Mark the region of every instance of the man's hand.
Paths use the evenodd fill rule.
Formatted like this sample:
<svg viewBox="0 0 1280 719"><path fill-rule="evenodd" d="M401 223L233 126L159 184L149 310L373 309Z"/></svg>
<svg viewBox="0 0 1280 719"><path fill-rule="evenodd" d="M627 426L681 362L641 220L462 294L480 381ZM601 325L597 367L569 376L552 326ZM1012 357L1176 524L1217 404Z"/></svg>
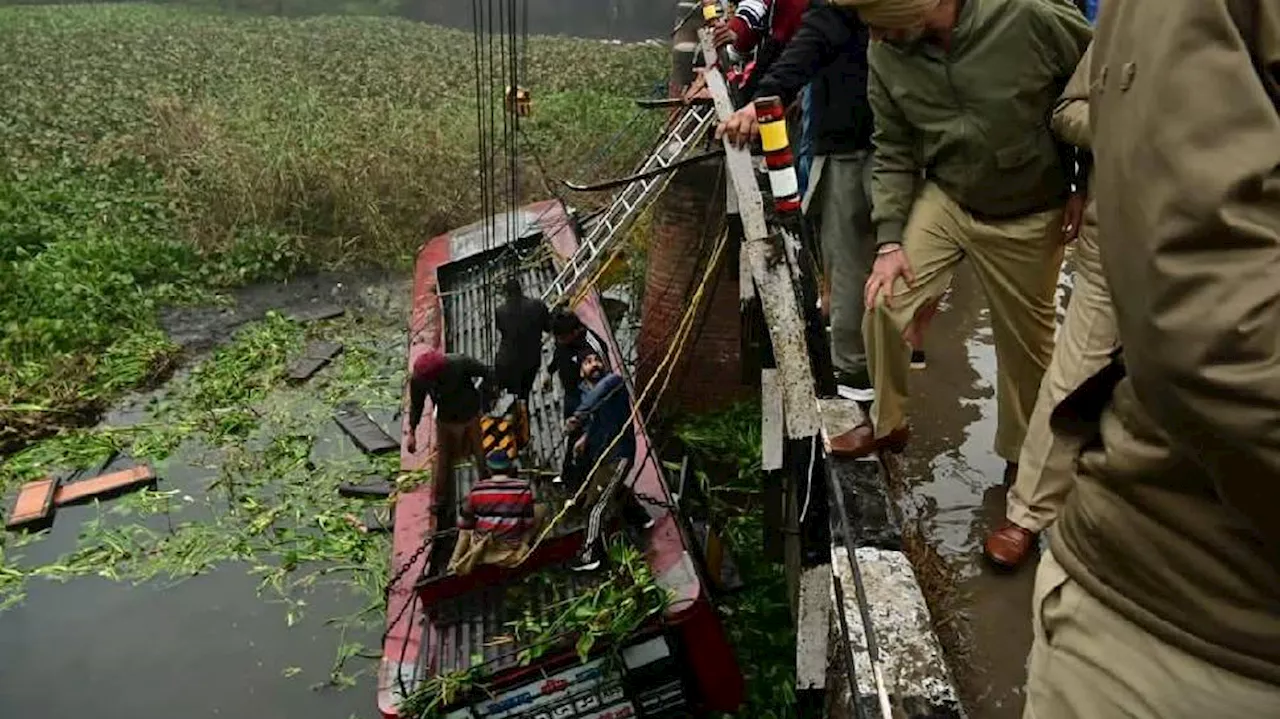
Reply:
<svg viewBox="0 0 1280 719"><path fill-rule="evenodd" d="M691 84L686 88L682 95L682 99L686 104L701 99L710 99L710 94L706 85L705 72L705 68L697 68L695 78Z"/></svg>
<svg viewBox="0 0 1280 719"><path fill-rule="evenodd" d="M573 449L575 456L581 456L585 454L586 446L586 436L584 435L575 442Z"/></svg>
<svg viewBox="0 0 1280 719"><path fill-rule="evenodd" d="M713 29L713 40L714 44L717 48L736 43L737 39L737 34L731 27L730 23L725 21L721 21L716 23Z"/></svg>
<svg viewBox="0 0 1280 719"><path fill-rule="evenodd" d="M577 416L572 416L565 420L564 429L565 432L570 434L578 431L581 427L581 422Z"/></svg>
<svg viewBox="0 0 1280 719"><path fill-rule="evenodd" d="M748 104L732 114L729 119L719 125L716 130L716 139L727 138L732 145L739 147L743 147L759 134L759 126L753 102Z"/></svg>
<svg viewBox="0 0 1280 719"><path fill-rule="evenodd" d="M416 434L416 430L409 432L405 448L409 454L415 454L417 451Z"/></svg>
<svg viewBox="0 0 1280 719"><path fill-rule="evenodd" d="M1065 245L1077 239L1083 217L1083 213L1086 202L1085 196L1079 193L1070 195L1064 209L1062 228L1062 241Z"/></svg>
<svg viewBox="0 0 1280 719"><path fill-rule="evenodd" d="M883 290L887 305L891 304L894 281L901 276L908 286L914 284L915 277L900 244L886 244L879 248L870 274L866 283L864 299L866 311L870 312L875 308L877 299Z"/></svg>

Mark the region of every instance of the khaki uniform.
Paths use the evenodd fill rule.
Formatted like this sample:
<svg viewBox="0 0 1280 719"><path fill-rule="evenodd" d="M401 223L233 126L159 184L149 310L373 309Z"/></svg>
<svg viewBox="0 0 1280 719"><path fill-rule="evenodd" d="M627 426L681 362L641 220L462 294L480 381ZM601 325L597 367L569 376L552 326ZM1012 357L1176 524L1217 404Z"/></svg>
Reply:
<svg viewBox="0 0 1280 719"><path fill-rule="evenodd" d="M1040 719L1113 717L1245 719L1280 716L1280 328L1280 98L1275 69L1280 61L1280 4L1263 0L1128 0L1104 3L1092 56L1090 105L1096 164L1096 194L1103 264L1113 296L1128 376L1109 386L1091 382L1065 402L1061 414L1092 419L1088 449L1080 455L1076 483L1052 531L1052 551L1037 578L1036 638L1029 667L1026 716Z"/></svg>
<svg viewBox="0 0 1280 719"><path fill-rule="evenodd" d="M1097 239L1096 205L1090 197L1074 249L1075 270L1071 297L1063 324L1058 334L1050 365L1043 378L1021 451L1016 480L1007 495L1007 519L1025 529L1039 533L1052 523L1073 484L1076 458L1081 448L1079 437L1051 431L1050 418L1053 409L1083 382L1107 365L1118 340L1114 310L1102 268ZM1054 112L1052 125L1056 134L1065 141L1084 149L1091 148L1088 119L1090 48L1079 64Z"/></svg>
<svg viewBox="0 0 1280 719"><path fill-rule="evenodd" d="M884 437L906 423L909 351L901 336L920 309L943 294L961 260L969 259L989 300L999 370L996 451L1008 461L1016 461L1053 344L1054 294L1063 251L1060 239L1061 208L1067 193L1067 174L1046 118L1088 43L1092 31L1078 11L1064 3L1041 0L969 0L961 6L948 52L928 43L905 49L877 41L869 49L869 97L875 116L872 209L878 244L901 242L917 279L910 289L899 279L889 303L882 296L863 321L876 399L871 415L877 437Z"/></svg>

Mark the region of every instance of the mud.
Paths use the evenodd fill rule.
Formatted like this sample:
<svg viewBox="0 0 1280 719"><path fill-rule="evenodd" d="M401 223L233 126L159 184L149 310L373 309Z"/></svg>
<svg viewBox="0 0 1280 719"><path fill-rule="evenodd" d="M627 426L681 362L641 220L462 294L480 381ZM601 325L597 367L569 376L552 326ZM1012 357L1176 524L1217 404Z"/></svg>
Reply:
<svg viewBox="0 0 1280 719"><path fill-rule="evenodd" d="M996 360L986 303L976 278L968 270L960 272L925 340L929 367L911 374L913 441L893 468L908 531L908 551L915 564L967 708L974 719L1016 719L1021 716L1026 657L1031 643L1030 610L1034 563L1015 573L997 572L984 561L981 546L986 533L1003 522L1005 505L1005 462L992 451L996 425ZM1060 319L1070 292L1069 275L1065 273L1059 284L1058 303Z"/></svg>

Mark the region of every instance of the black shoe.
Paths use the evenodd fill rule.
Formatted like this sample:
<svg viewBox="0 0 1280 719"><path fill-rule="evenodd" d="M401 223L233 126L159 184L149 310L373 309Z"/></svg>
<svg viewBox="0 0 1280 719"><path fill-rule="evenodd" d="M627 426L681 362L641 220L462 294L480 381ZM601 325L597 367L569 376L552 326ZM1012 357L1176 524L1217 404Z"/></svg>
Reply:
<svg viewBox="0 0 1280 719"><path fill-rule="evenodd" d="M596 570L601 566L602 562L595 552L590 547L582 551L575 559L573 563L570 567L572 571L579 572L588 572Z"/></svg>
<svg viewBox="0 0 1280 719"><path fill-rule="evenodd" d="M912 350L910 364L911 369L925 369L927 366L926 356L924 350L918 349Z"/></svg>
<svg viewBox="0 0 1280 719"><path fill-rule="evenodd" d="M841 398L863 402L870 402L874 400L874 389L868 372L865 368L853 373L843 372L837 373L837 393Z"/></svg>

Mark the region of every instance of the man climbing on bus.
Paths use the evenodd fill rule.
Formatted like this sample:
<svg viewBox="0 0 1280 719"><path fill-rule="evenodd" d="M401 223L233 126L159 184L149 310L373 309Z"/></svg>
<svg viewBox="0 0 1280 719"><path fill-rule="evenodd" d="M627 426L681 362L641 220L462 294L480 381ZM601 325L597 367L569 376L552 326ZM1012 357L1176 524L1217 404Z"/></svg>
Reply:
<svg viewBox="0 0 1280 719"><path fill-rule="evenodd" d="M540 365L542 346L542 335L551 331L550 313L545 303L536 298L529 297L524 294L518 277L512 276L503 285L505 299L495 312L495 323L501 337L494 368L498 386L514 395L522 403L527 401L532 391Z"/></svg>
<svg viewBox="0 0 1280 719"><path fill-rule="evenodd" d="M503 285L505 300L495 311L495 323L501 336L494 367L498 386L515 397L514 423L520 444L528 444L530 432L527 403L533 389L541 363L542 335L551 331L550 314L544 301L524 295L518 276L512 275ZM509 411L501 411L505 416Z"/></svg>
<svg viewBox="0 0 1280 719"><path fill-rule="evenodd" d="M588 508L587 537L574 570L589 571L598 568L604 555L603 535L606 523L613 513L611 506L619 493L624 517L631 526L641 531L652 526L653 521L634 495L629 478L635 465L636 444L633 423L633 407L625 381L619 374L609 372L602 356L594 352L583 354L580 371L584 393L581 403L565 423L565 433L571 437L578 435L572 450L578 463L586 468L586 486L580 490L577 506Z"/></svg>
<svg viewBox="0 0 1280 719"><path fill-rule="evenodd" d="M564 396L563 415L566 419L570 417L581 401L581 366L583 357L588 353L593 353L603 361L607 372L609 353L604 341L600 336L585 326L573 311L561 308L557 310L551 320L551 329L556 345L552 361L548 367L548 373L558 375Z"/></svg>
<svg viewBox="0 0 1280 719"><path fill-rule="evenodd" d="M478 474L483 478L489 476L481 441L480 418L488 391L493 382L493 374L486 365L470 357L459 354L446 355L436 350L429 350L414 360L410 382L409 430L405 448L411 455L417 451L417 429L424 411L426 399L430 397L435 408L436 440L432 479L435 484L435 509L438 516L447 517L453 508L454 500L452 475L454 464L465 455L473 457Z"/></svg>

